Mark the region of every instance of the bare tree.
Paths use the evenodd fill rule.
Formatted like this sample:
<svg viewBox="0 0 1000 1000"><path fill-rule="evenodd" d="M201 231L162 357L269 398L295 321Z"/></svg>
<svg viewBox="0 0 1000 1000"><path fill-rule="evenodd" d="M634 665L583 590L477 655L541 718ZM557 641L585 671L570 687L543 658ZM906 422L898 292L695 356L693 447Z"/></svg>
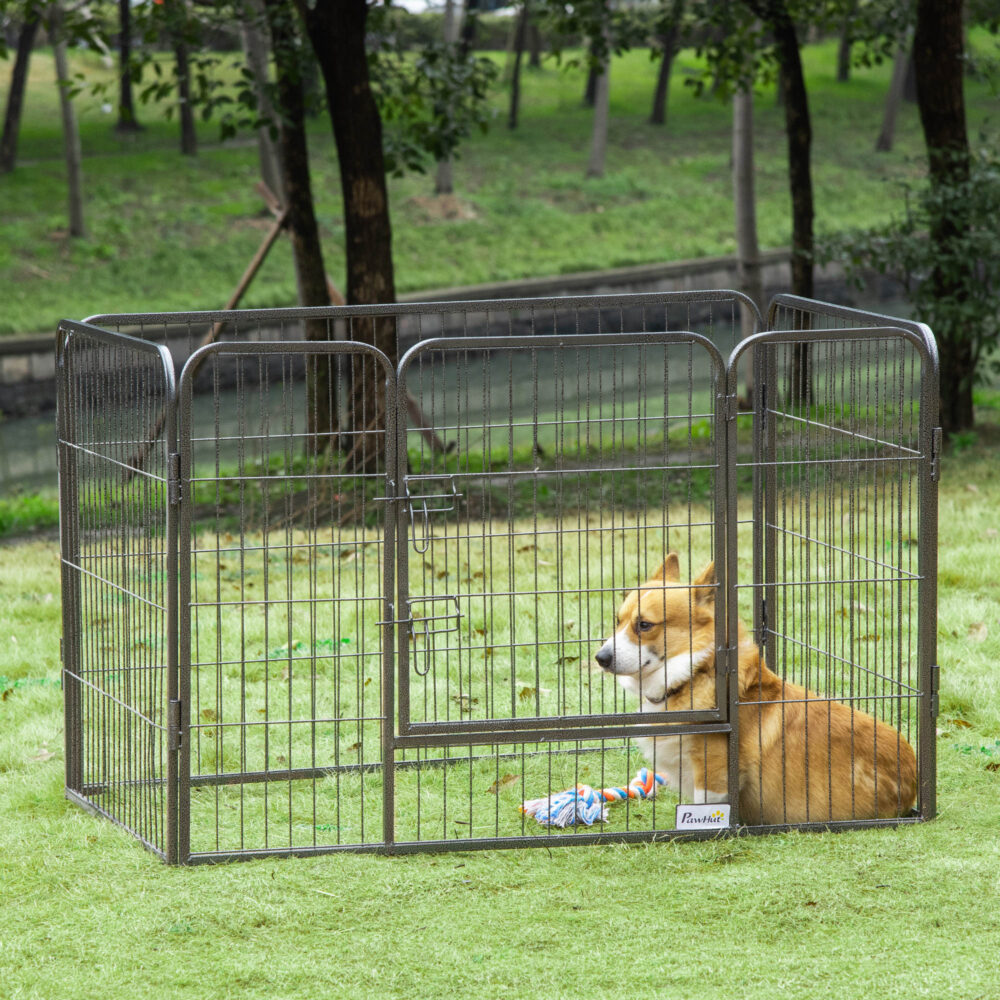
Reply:
<svg viewBox="0 0 1000 1000"><path fill-rule="evenodd" d="M600 74L600 69L597 60L596 46L592 43L590 47L590 59L587 65L587 73L583 98L582 102L583 106L591 108L595 107L598 82L598 78Z"/></svg>
<svg viewBox="0 0 1000 1000"><path fill-rule="evenodd" d="M911 60L909 43L899 45L893 64L893 71L884 107L881 129L875 144L875 151L886 152L892 149L898 112L903 100L905 80Z"/></svg>
<svg viewBox="0 0 1000 1000"><path fill-rule="evenodd" d="M453 193L453 173L451 157L446 157L438 162L435 180L435 194L441 195ZM444 15L444 40L447 45L453 45L457 42L459 35L459 26L456 9L455 0L446 0Z"/></svg>
<svg viewBox="0 0 1000 1000"><path fill-rule="evenodd" d="M16 54L11 76L10 88L7 100L3 130L0 140L0 174L11 172L16 164L20 124L30 59L40 22L38 15L29 15L22 23L18 34Z"/></svg>
<svg viewBox="0 0 1000 1000"><path fill-rule="evenodd" d="M330 305L330 295L312 194L306 127L304 65L302 42L294 13L286 0L266 0L266 12L274 56L279 144L282 180L281 192L287 212L287 227L292 245L299 304L305 306ZM319 452L332 446L337 427L336 379L328 356L311 360L307 389L307 419L313 447ZM326 320L305 320L306 339L312 341L329 339L330 330Z"/></svg>
<svg viewBox="0 0 1000 1000"><path fill-rule="evenodd" d="M369 7L366 0L296 0L324 79L328 110L337 151L340 170L347 265L346 299L349 304L386 303L395 302L395 291L390 219L380 113L372 91L366 47L366 31ZM356 429L385 427L385 398L379 387L374 365L363 365L352 382L352 412ZM351 335L381 350L394 365L398 358L395 324L390 316L354 322ZM369 451L359 459L366 467L378 461L378 453Z"/></svg>
<svg viewBox="0 0 1000 1000"><path fill-rule="evenodd" d="M241 25L241 32L248 69L252 76L259 117L263 123L257 128L258 148L262 179L269 189L279 196L282 192L282 181L277 152L271 137L270 126L275 114L268 91L268 77L269 49L267 39L262 29L264 25L264 12L261 0L244 0L244 15Z"/></svg>
<svg viewBox="0 0 1000 1000"><path fill-rule="evenodd" d="M662 53L650 119L650 123L656 125L665 125L669 90L669 84L673 61L678 45L684 6L684 0L671 0L669 13L660 31L659 42Z"/></svg>
<svg viewBox="0 0 1000 1000"><path fill-rule="evenodd" d="M71 97L72 82L69 71L66 40L64 30L65 16L59 2L52 2L48 12L48 28L53 44L64 140L64 152L67 171L69 212L69 232L72 237L85 237L82 184L82 155L79 131Z"/></svg>
<svg viewBox="0 0 1000 1000"><path fill-rule="evenodd" d="M514 45L513 64L510 85L510 95L508 119L508 128L515 129L518 123L520 96L521 68L526 40L528 24L530 16L529 0L522 0L521 8L516 19L516 27L514 33Z"/></svg>
<svg viewBox="0 0 1000 1000"><path fill-rule="evenodd" d="M603 177L606 157L609 109L610 59L609 53L598 73L595 92L594 109L594 119L588 163L586 171L586 177Z"/></svg>
<svg viewBox="0 0 1000 1000"><path fill-rule="evenodd" d="M850 78L851 61L853 44L852 18L849 13L844 19L839 38L838 45L836 78L838 82L848 82ZM852 3L852 12L856 5Z"/></svg>
<svg viewBox="0 0 1000 1000"><path fill-rule="evenodd" d="M138 131L142 128L137 119L132 86L131 65L132 28L130 0L119 0L119 35L118 40L119 62L119 87L118 118L115 129L119 132L131 132Z"/></svg>
<svg viewBox="0 0 1000 1000"><path fill-rule="evenodd" d="M814 206L811 173L811 126L808 102L795 23L785 0L745 0L748 7L769 29L774 41L787 138L789 183L792 205L792 237L791 260L792 290L795 294L810 298L814 295ZM789 375L791 400L796 403L809 403L812 397L808 344L799 344L793 350L791 371Z"/></svg>
<svg viewBox="0 0 1000 1000"><path fill-rule="evenodd" d="M968 183L971 167L964 101L963 0L918 0L914 50L919 110L928 154L931 189L959 188ZM962 328L970 325L966 320L951 331L942 331L940 372L942 425L949 432L973 426L973 390L976 368L975 339ZM962 241L969 227L969 220L955 214L941 214L934 220L928 237L936 247L947 251L954 265L949 270L937 264L928 278L936 298L955 298L974 277L977 261L962 251ZM950 199L956 213L963 199ZM958 271L953 262L964 261L964 273Z"/></svg>
<svg viewBox="0 0 1000 1000"><path fill-rule="evenodd" d="M536 20L532 18L529 23L528 35L529 61L529 68L534 69L541 69L541 59L542 41L540 29Z"/></svg>
<svg viewBox="0 0 1000 1000"><path fill-rule="evenodd" d="M754 154L753 93L750 88L738 88L733 95L733 115L732 148L735 225L739 282L740 290L749 296L759 308L763 308L764 300L757 230L754 182ZM753 332L753 319L744 311L742 319L742 334L745 338Z"/></svg>
<svg viewBox="0 0 1000 1000"><path fill-rule="evenodd" d="M167 32L170 38L174 54L178 99L178 112L180 124L180 148L183 155L197 155L197 142L191 84L191 76L188 35L190 27L186 0L163 0L162 9L167 19Z"/></svg>

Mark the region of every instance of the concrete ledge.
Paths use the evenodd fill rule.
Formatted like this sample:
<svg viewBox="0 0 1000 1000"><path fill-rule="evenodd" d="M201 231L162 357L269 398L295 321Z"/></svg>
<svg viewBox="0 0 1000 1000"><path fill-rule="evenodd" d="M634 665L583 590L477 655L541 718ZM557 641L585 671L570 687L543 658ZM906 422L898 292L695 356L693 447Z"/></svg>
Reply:
<svg viewBox="0 0 1000 1000"><path fill-rule="evenodd" d="M659 263L457 287L428 289L399 296L399 302L486 300L590 294L735 289L740 286L736 256L720 256L664 263ZM54 329L51 335L42 334L16 338L0 338L0 415L19 416L48 411L55 406ZM780 249L763 252L760 259L765 298L791 287L790 250ZM816 269L816 297L851 304L858 294L847 284L842 269L832 265ZM874 277L865 296L868 302L900 298L899 286L887 278ZM422 336L434 336L442 331L423 328ZM286 336L300 336L295 330L285 329ZM206 307L204 303L192 303L193 309Z"/></svg>

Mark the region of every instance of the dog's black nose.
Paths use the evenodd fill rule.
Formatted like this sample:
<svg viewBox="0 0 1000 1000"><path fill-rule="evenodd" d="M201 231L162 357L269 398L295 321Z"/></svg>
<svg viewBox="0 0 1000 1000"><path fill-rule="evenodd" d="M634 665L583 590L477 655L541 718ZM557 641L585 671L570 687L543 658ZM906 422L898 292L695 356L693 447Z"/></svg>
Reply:
<svg viewBox="0 0 1000 1000"><path fill-rule="evenodd" d="M602 668L606 669L610 667L613 661L613 654L602 647L595 655L595 659Z"/></svg>

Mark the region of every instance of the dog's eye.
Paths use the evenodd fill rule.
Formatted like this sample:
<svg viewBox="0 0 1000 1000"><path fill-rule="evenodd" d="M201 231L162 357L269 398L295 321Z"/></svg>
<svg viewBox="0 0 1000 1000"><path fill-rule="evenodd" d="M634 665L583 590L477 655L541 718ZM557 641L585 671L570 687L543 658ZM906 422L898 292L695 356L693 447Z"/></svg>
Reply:
<svg viewBox="0 0 1000 1000"><path fill-rule="evenodd" d="M649 622L644 620L639 620L636 627L638 632L646 632L654 627L654 623Z"/></svg>

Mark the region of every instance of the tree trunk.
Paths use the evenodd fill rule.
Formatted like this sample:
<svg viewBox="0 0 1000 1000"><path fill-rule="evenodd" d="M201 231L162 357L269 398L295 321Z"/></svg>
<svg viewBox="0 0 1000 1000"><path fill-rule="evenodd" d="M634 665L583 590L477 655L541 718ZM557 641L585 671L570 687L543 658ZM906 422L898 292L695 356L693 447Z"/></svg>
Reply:
<svg viewBox="0 0 1000 1000"><path fill-rule="evenodd" d="M853 43L850 18L846 17L841 32L838 45L837 68L836 78L838 82L844 83L850 80L851 58Z"/></svg>
<svg viewBox="0 0 1000 1000"><path fill-rule="evenodd" d="M268 42L263 30L265 25L265 13L260 0L245 0L241 30L247 65L253 79L259 118L274 122L275 114L268 92L268 71L269 59ZM268 124L257 129L259 158L262 178L269 189L280 197L282 193L282 175L278 160L278 154ZM296 71L296 78L299 84L299 105L304 109L301 81L301 75Z"/></svg>
<svg viewBox="0 0 1000 1000"><path fill-rule="evenodd" d="M964 60L962 0L918 0L914 48L919 112L928 154L931 186L955 186L969 181L970 155L966 123L963 87ZM936 330L940 348L941 427L948 433L970 428L974 420L972 392L976 361L970 341L958 330ZM943 247L962 238L970 222L957 215L940 216L932 226L929 237L935 245ZM935 268L930 277L936 297L951 297L969 282L969 277ZM968 259L969 270L975 267L975 260ZM957 254L948 254L953 261Z"/></svg>
<svg viewBox="0 0 1000 1000"><path fill-rule="evenodd" d="M18 139L30 58L40 22L37 16L23 22L18 35L17 50L11 77L10 90L8 95L2 137L0 137L0 174L12 172L16 164Z"/></svg>
<svg viewBox="0 0 1000 1000"><path fill-rule="evenodd" d="M528 0L523 0L521 8L517 18L517 24L514 39L514 52L508 120L508 128L512 130L517 127L519 110L520 92L521 66L526 39L528 21L530 14Z"/></svg>
<svg viewBox="0 0 1000 1000"><path fill-rule="evenodd" d="M939 377L940 381L939 412L940 425L946 435L970 429L975 425L973 391L975 381L976 363L970 342L964 339L939 337L940 357Z"/></svg>
<svg viewBox="0 0 1000 1000"><path fill-rule="evenodd" d="M49 20L49 30L53 45L64 140L64 152L67 170L69 214L69 232L72 237L85 237L82 186L82 158L80 136L69 90L72 82L70 77L63 26L64 15L60 6L54 2L50 7Z"/></svg>
<svg viewBox="0 0 1000 1000"><path fill-rule="evenodd" d="M683 14L683 0L674 0L669 29L661 35L659 39L662 49L662 54L649 124L662 125L666 123L669 86L673 59L676 52L680 30L680 21Z"/></svg>
<svg viewBox="0 0 1000 1000"><path fill-rule="evenodd" d="M667 102L673 55L672 39L669 33L659 37L662 53L654 95L652 109L649 121L654 125L664 125L666 121Z"/></svg>
<svg viewBox="0 0 1000 1000"><path fill-rule="evenodd" d="M179 117L181 129L181 154L192 156L197 155L197 136L194 115L191 102L190 75L188 49L186 43L177 43L174 48L178 86L179 102Z"/></svg>
<svg viewBox="0 0 1000 1000"><path fill-rule="evenodd" d="M186 0L169 0L168 10L175 62L178 91L178 108L181 131L180 146L182 155L197 155L197 136L191 97L191 85L187 37L187 26L188 20Z"/></svg>
<svg viewBox="0 0 1000 1000"><path fill-rule="evenodd" d="M912 50L907 61L903 89L903 99L905 102L915 104L917 101L916 69Z"/></svg>
<svg viewBox="0 0 1000 1000"><path fill-rule="evenodd" d="M541 69L541 56L542 44L541 33L537 23L533 19L529 24L529 39L528 43L529 51L529 68L534 69Z"/></svg>
<svg viewBox="0 0 1000 1000"><path fill-rule="evenodd" d="M343 204L347 266L346 297L348 304L392 303L395 299L390 220L382 140L382 123L371 88L365 43L368 3L364 0L300 0L300 9L324 79L330 118L339 160ZM380 430L385 428L385 399L375 365L356 362L352 382L352 417L355 431ZM366 341L384 353L394 367L398 359L395 323L392 317L352 321L351 339ZM384 435L375 434L379 444L352 451L354 465L367 470L376 468L384 451Z"/></svg>
<svg viewBox="0 0 1000 1000"><path fill-rule="evenodd" d="M274 58L279 121L279 144L283 201L288 211L287 226L292 246L299 304L303 306L325 306L331 304L311 186L306 125L303 67L293 12L285 0L266 0L266 11ZM307 381L307 425L309 433L309 450L318 453L331 449L337 431L338 411L336 368L330 357L317 355L310 359ZM330 326L326 320L308 319L305 323L306 340L321 341L330 338Z"/></svg>
<svg viewBox="0 0 1000 1000"><path fill-rule="evenodd" d="M598 76L595 94L594 119L590 151L586 173L587 177L604 177L607 142L609 107L610 53Z"/></svg>
<svg viewBox="0 0 1000 1000"><path fill-rule="evenodd" d="M887 152L891 150L893 145L896 120L903 96L904 82L910 60L910 51L908 46L904 44L899 47L894 60L892 76L885 103L881 130L875 145L875 151L880 152Z"/></svg>
<svg viewBox="0 0 1000 1000"><path fill-rule="evenodd" d="M453 171L451 158L448 157L438 162L435 180L435 195L453 194ZM459 29L455 6L455 0L446 0L443 26L444 40L447 45L454 45L458 39Z"/></svg>
<svg viewBox="0 0 1000 1000"><path fill-rule="evenodd" d="M589 66L585 85L585 89L582 103L584 107L593 108L595 107L599 77L600 73L596 66L591 63Z"/></svg>
<svg viewBox="0 0 1000 1000"><path fill-rule="evenodd" d="M463 57L468 56L474 46L477 26L477 17L479 6L479 0L466 0L460 27L460 37L461 53Z"/></svg>
<svg viewBox="0 0 1000 1000"><path fill-rule="evenodd" d="M117 132L134 132L143 129L136 118L130 69L131 53L131 0L119 0L119 96L118 119L115 127Z"/></svg>
<svg viewBox="0 0 1000 1000"><path fill-rule="evenodd" d="M510 84L513 72L513 65L517 34L520 20L520 12L509 19L505 42L503 69L498 80L503 87Z"/></svg>
<svg viewBox="0 0 1000 1000"><path fill-rule="evenodd" d="M739 289L751 298L760 310L764 309L764 299L757 232L754 182L753 115L753 90L737 90L733 98L733 182ZM746 310L741 312L741 336L745 338L754 332L753 316ZM753 380L752 373L752 352L747 352L748 366L746 400L748 405L752 399Z"/></svg>
<svg viewBox="0 0 1000 1000"><path fill-rule="evenodd" d="M588 61L588 69L583 100L583 106L590 108L595 107L600 69L595 60L597 55L595 44L592 41L588 48L590 58Z"/></svg>
<svg viewBox="0 0 1000 1000"><path fill-rule="evenodd" d="M813 229L814 209L811 175L811 126L807 95L795 26L784 0L747 0L749 8L771 28L778 62L781 103L784 108L788 150L789 181L792 205L792 236L791 259L792 293L811 299L814 293L813 271L814 245ZM793 348L789 378L789 394L792 405L808 404L812 398L812 382L810 370L808 344L799 344Z"/></svg>

